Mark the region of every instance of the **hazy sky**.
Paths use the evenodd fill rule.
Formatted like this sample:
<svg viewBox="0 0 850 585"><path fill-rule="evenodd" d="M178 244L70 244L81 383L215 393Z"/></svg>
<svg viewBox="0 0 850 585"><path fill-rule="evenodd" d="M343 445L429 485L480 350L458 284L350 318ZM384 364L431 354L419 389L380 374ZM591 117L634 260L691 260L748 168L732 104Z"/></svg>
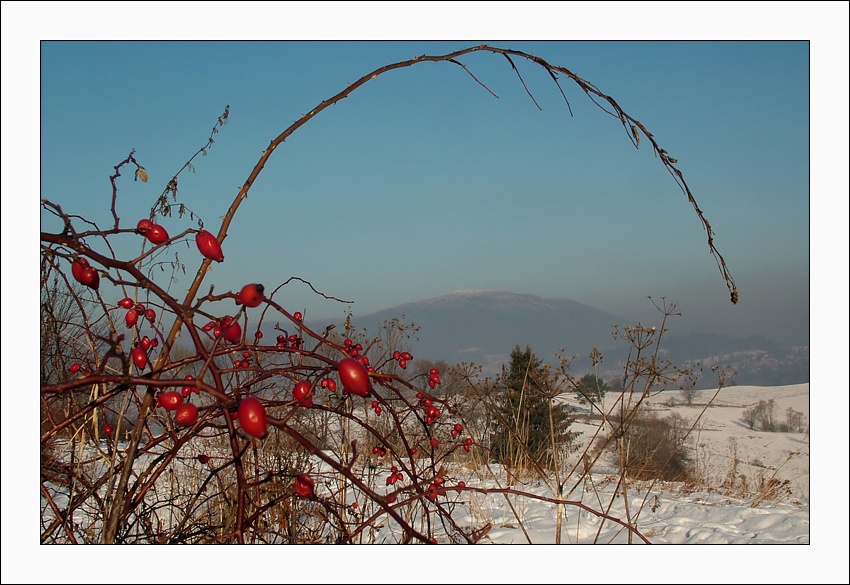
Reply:
<svg viewBox="0 0 850 585"><path fill-rule="evenodd" d="M40 195L105 227L111 226L109 174L132 149L151 177L147 184L120 179L117 211L125 228L146 215L170 178L204 142L227 104L231 115L206 157L194 159L195 173L181 173L178 199L213 231L270 140L305 113L375 68L423 54L441 54L482 43L524 51L571 70L616 100L627 113L643 123L677 163L715 233L715 243L740 288L740 304L733 306L693 207L645 142L636 151L618 121L594 106L572 81L560 78L574 116L545 71L528 61L515 61L540 111L504 57L483 52L459 59L498 99L459 67L446 63L424 63L377 77L297 130L272 156L237 215L223 244L226 259L207 280L219 291L236 290L248 281L274 287L295 275L326 294L353 301L354 316L460 289L495 289L572 299L630 319L654 321L657 315L646 295L673 300L685 316L672 324L674 330L766 336L790 343L808 344L810 295L810 77L816 57L804 31L795 41L521 41L486 38L452 41L290 41L282 42L42 41L34 65L40 66L40 164ZM290 311L303 310L308 317L343 316L347 306L322 300L306 286L294 281L277 297ZM201 23L226 25L233 14L222 12L173 37L216 38ZM192 276L199 261L193 243L174 246ZM197 224L186 216L160 220L172 235ZM92 26L78 38L100 38L103 32ZM37 38L69 38L56 29ZM42 214L42 229L55 230L54 222ZM848 208L846 188L838 205ZM287 20L286 33L299 26ZM137 235L125 239L137 247Z"/></svg>

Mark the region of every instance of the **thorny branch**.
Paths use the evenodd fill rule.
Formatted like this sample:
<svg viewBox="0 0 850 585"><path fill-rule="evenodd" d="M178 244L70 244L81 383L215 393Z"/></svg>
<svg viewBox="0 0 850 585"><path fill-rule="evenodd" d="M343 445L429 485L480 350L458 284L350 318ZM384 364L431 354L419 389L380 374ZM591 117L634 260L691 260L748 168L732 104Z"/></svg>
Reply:
<svg viewBox="0 0 850 585"><path fill-rule="evenodd" d="M91 234L74 234L70 219L58 206L43 201L65 221L65 230L59 235L42 233L42 241L89 257L108 269L123 271L160 300L176 317L149 375L142 377L105 375L101 367L87 380L42 386L42 395L73 396L78 387L97 384L114 384L112 390L102 393L55 425L43 438L44 443L60 430L85 424L89 413L120 391L137 384L148 387L143 397L135 399L138 416L125 452L125 464L114 471L120 474L111 506L106 509L102 542L114 542L123 529L121 525L142 502L142 496L177 458L180 447L188 442L189 433L166 450L148 470L149 476L143 483L141 476L132 490L127 489L145 432L150 438L149 413L153 407L155 392L175 382L161 379L169 364L171 349L185 324L204 367L208 367L214 382L209 385L196 381L191 384L224 405L225 432L229 440L237 486L237 515L230 534L237 542L244 542L244 532L259 521L259 515L246 516L247 480L243 468L243 457L247 448L234 425L234 416L227 410L249 387L273 375L262 371L228 391L223 369L211 359L218 354L214 344L211 350L206 349L192 321L202 302L219 300L228 296L196 298L212 260L204 259L181 303L147 277L135 266L140 259L124 262L98 254L83 244L80 237ZM646 139L692 205L707 235L709 248L717 263L734 303L738 300L737 288L723 258L714 245L714 233L676 164L677 160L669 155L639 121L625 113L615 100L566 68L555 66L540 58L520 51L482 45L440 55L424 55L381 67L363 76L301 117L270 141L222 218L217 240L223 242L238 209L274 151L290 136L323 110L338 103L364 84L388 72L426 62L447 62L458 66L494 97L499 97L458 60L462 56L478 52L488 52L505 57L536 108L540 107L517 66L517 59L525 59L543 68L554 82L572 115L572 109L559 79L562 74L577 84L597 107L620 121L629 139L637 149L642 136ZM272 426L279 428L310 454L321 459L374 502L401 525L408 535L427 541L427 536L416 529L385 500L353 472L353 464L344 464L327 455L309 438L295 429L289 421L294 409L285 417L271 420ZM276 370L277 375L292 376L302 367L317 372L332 370L334 361L316 351L323 346L336 351L345 351L337 342L316 334L298 322L297 329L320 342L315 349L308 352L297 345L280 349L280 353L290 355L290 366ZM192 161L199 155L205 155L214 143L213 137L229 118L228 105L213 128L206 144L185 163L168 183L150 213L169 214L168 194L176 201L178 175L186 169L193 170ZM398 375L375 372L374 379L382 388L396 394L394 400L423 425L429 437L430 432L413 402L404 396L405 391L416 392L416 387ZM134 159L135 150L114 168L116 173L110 177L112 188L112 213L116 224L111 232L90 232L104 238L118 232L119 219L115 207L117 195L116 181L123 165L136 164L136 177L146 181L147 173ZM410 487L411 501L423 498L423 487L429 480L419 471L414 471L413 448L401 432L406 452L401 454L411 465L403 468L418 482ZM578 506L602 518L619 523L646 540L633 526L573 501L548 498L500 488L485 493L503 492L544 499L553 503ZM340 414L378 438L383 431L347 411L318 408ZM384 397L380 397L380 405L388 409L396 429L401 430L403 420ZM266 304L294 322L295 318L269 298ZM432 447L428 470L441 479ZM141 449L145 452L164 441L164 433L160 438L152 439ZM313 291L325 298L346 302L318 291L308 282L296 277L290 277L309 285ZM302 366L304 356L314 357L321 365ZM57 510L55 499L48 497L49 506ZM147 516L137 513L139 522L148 522ZM210 423L195 427L195 434ZM342 401L334 408L349 408L340 406L351 402ZM259 467L254 469L255 482L259 475ZM281 401L272 401L276 407L282 406ZM449 514L450 524L458 528Z"/></svg>

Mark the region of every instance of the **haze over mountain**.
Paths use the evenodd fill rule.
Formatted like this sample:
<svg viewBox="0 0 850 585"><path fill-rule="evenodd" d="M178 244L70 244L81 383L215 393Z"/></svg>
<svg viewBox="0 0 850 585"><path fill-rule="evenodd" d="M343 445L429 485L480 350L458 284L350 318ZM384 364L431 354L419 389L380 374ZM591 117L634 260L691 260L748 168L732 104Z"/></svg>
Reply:
<svg viewBox="0 0 850 585"><path fill-rule="evenodd" d="M355 323L371 331L386 320L404 317L405 323L419 325L418 340L413 345L414 354L434 360L444 360L449 363L469 361L497 370L506 362L513 347L530 345L541 359L552 361L559 349L565 348L568 354L580 351L587 354L593 346L605 351L613 346L612 323L627 324L625 319L570 300L560 299L549 299L527 294L516 294L505 291L456 291L449 294L417 302L408 303L361 317Z"/></svg>
<svg viewBox="0 0 850 585"><path fill-rule="evenodd" d="M499 290L462 290L421 301L408 303L366 315L352 315L352 324L359 330L366 329L370 336L378 333L385 322L396 318L419 328L408 347L415 357L450 363L473 362L482 366L487 374L498 373L515 346L530 346L541 360L556 364L559 352L567 356L576 356L571 368L572 373L580 375L592 371L589 355L594 347L603 353L600 377L611 379L621 376L628 349L627 343L613 335L615 327L621 332L625 326L637 324L624 317L607 313L569 299L554 299ZM666 333L661 345L664 357L680 367L702 364L709 375L700 381L701 388L717 385L710 374L710 365L737 371L733 384L791 384L809 381L809 347L789 348L762 337L741 338L722 335L677 335L671 331ZM642 323L650 327L659 323Z"/></svg>

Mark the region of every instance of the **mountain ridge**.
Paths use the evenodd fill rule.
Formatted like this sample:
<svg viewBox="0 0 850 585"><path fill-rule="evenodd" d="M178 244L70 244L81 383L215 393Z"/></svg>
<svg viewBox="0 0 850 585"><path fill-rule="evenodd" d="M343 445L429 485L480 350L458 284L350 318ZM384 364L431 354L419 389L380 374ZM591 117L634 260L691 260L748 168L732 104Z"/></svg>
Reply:
<svg viewBox="0 0 850 585"><path fill-rule="evenodd" d="M473 362L481 366L486 374L498 373L515 346L530 346L540 360L557 365L559 355L572 357L571 372L578 375L592 371L589 355L594 348L603 354L600 376L607 379L621 376L629 345L621 339L615 339L614 332L636 322L569 299L559 299L498 289L462 290L406 303L360 316L352 314L351 323L358 329L364 329L372 336L386 323L395 319L417 330L408 347L415 357L448 363ZM741 338L717 334L677 334L666 332L661 344L662 355L679 367L717 364L736 371L737 384L757 384L763 381L782 384L808 382L808 348L790 348L761 336ZM331 319L320 320L321 328L336 321Z"/></svg>

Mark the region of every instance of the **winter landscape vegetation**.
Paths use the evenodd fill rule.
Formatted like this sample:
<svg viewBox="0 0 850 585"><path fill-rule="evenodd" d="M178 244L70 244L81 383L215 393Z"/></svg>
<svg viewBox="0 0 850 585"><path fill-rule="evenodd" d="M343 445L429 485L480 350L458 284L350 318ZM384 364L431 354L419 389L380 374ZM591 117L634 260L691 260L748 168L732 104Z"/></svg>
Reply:
<svg viewBox="0 0 850 585"><path fill-rule="evenodd" d="M841 381L831 393L810 363L808 217L809 50L807 41L740 43L626 43L88 42L40 40L41 90L39 408L27 463L39 462L37 485L18 481L18 409L10 401L9 302L4 321L3 582L42 582L48 571L61 571L62 582L115 582L148 565L159 577L176 581L415 582L847 582L847 392ZM135 547L75 546L71 544L159 544L147 558ZM10 22L20 8L4 2L4 56ZM846 351L829 366L844 375Z"/></svg>

